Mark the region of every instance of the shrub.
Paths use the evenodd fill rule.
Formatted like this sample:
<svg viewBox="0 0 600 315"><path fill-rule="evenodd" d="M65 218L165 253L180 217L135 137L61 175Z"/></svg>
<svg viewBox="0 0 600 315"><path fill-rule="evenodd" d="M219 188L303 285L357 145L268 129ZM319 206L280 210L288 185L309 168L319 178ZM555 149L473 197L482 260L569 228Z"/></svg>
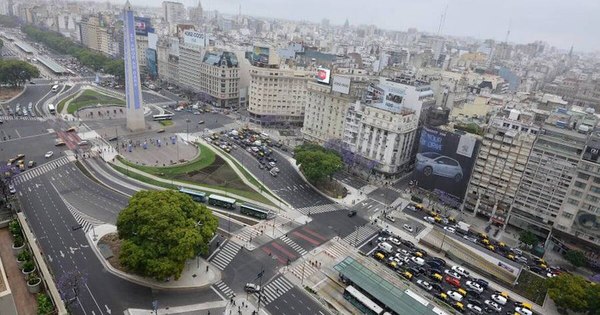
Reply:
<svg viewBox="0 0 600 315"><path fill-rule="evenodd" d="M21 262L26 261L31 259L31 255L29 251L28 250L24 250L17 256L17 260Z"/></svg>
<svg viewBox="0 0 600 315"><path fill-rule="evenodd" d="M9 224L9 230L13 237L22 236L22 233L20 225L17 219L13 219Z"/></svg>
<svg viewBox="0 0 600 315"><path fill-rule="evenodd" d="M20 235L16 235L13 242L15 247L20 247L24 245L24 240L22 236Z"/></svg>
<svg viewBox="0 0 600 315"><path fill-rule="evenodd" d="M46 315L51 314L54 310L54 306L51 299L45 294L41 293L37 295L38 311L38 315Z"/></svg>
<svg viewBox="0 0 600 315"><path fill-rule="evenodd" d="M31 260L27 260L23 265L23 271L26 272L30 272L34 270L35 266L35 265Z"/></svg>
<svg viewBox="0 0 600 315"><path fill-rule="evenodd" d="M27 278L27 283L30 285L35 285L40 279L40 278L37 273L33 272L34 273L29 274Z"/></svg>

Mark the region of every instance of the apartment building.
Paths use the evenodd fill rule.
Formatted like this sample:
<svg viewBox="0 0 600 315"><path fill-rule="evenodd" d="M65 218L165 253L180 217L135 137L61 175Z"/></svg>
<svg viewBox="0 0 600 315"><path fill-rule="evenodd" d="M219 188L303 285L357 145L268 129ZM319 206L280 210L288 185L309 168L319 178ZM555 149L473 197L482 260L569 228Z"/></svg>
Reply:
<svg viewBox="0 0 600 315"><path fill-rule="evenodd" d="M164 82L175 85L179 85L179 56L173 52L173 47L169 38L166 39L160 38L157 44L157 54L158 74L160 79ZM177 50L177 54L179 51L178 46L178 42L176 42Z"/></svg>
<svg viewBox="0 0 600 315"><path fill-rule="evenodd" d="M171 24L181 22L186 20L186 10L183 4L179 2L167 1L163 1L162 4L163 12L163 16L166 22Z"/></svg>
<svg viewBox="0 0 600 315"><path fill-rule="evenodd" d="M576 176L567 191L567 198L563 204L559 215L555 220L553 234L570 243L576 244L581 248L597 253L600 246L600 144L600 133L594 132L588 140L582 155L576 167Z"/></svg>
<svg viewBox="0 0 600 315"><path fill-rule="evenodd" d="M337 92L328 85L321 84L310 80L307 84L307 94L305 107L304 122L302 130L303 137L307 141L323 144L327 141L333 139L342 140L344 133L344 125L346 114L349 107L358 99L349 91L352 89L358 89L362 90L366 89L366 81L362 80L363 84L358 84L362 81L355 81L357 84L350 86L350 77L345 77L349 84L348 91ZM334 79L340 77L342 77L337 75Z"/></svg>
<svg viewBox="0 0 600 315"><path fill-rule="evenodd" d="M388 81L382 78L379 83L369 85L361 101L355 102L348 110L345 123L343 143L355 156L351 159L355 162L352 166L367 174L376 174L375 178L385 179L397 177L409 170L409 163L411 159L423 100L418 87ZM427 92L425 95L430 96Z"/></svg>
<svg viewBox="0 0 600 315"><path fill-rule="evenodd" d="M307 94L307 85L309 80L312 80L312 72L285 68L270 68L264 67L250 66L250 77L248 111L250 117L250 121L265 126L302 126L304 119L304 111Z"/></svg>
<svg viewBox="0 0 600 315"><path fill-rule="evenodd" d="M502 112L492 119L483 137L463 205L463 210L478 215L482 215L491 219L492 223L499 225L506 225L506 220L518 188L539 128L535 123L534 114L511 109Z"/></svg>
<svg viewBox="0 0 600 315"><path fill-rule="evenodd" d="M148 75L148 62L146 52L149 47L148 36L136 35L136 42L137 54L138 66L142 80L144 80L144 77Z"/></svg>
<svg viewBox="0 0 600 315"><path fill-rule="evenodd" d="M223 108L237 108L239 104L239 90L240 72L239 63L236 55L232 52L219 50L207 51L204 55L200 67L200 82L199 87L201 99L215 106Z"/></svg>
<svg viewBox="0 0 600 315"><path fill-rule="evenodd" d="M179 47L178 76L180 87L191 91L200 92L201 80L201 75L203 59L205 50L201 46L190 44L180 44Z"/></svg>
<svg viewBox="0 0 600 315"><path fill-rule="evenodd" d="M119 46L112 38L112 30L104 26L104 23L101 17L97 16L91 16L80 22L79 27L81 44L89 48L110 56L116 56L119 50Z"/></svg>
<svg viewBox="0 0 600 315"><path fill-rule="evenodd" d="M557 218L560 209L568 194L568 190L577 174L577 167L587 139L587 134L578 132L574 130L565 128L561 123L559 127L547 122L541 129L533 146L518 189L515 195L513 206L509 213L509 220L510 224L533 232L541 236L547 236Z"/></svg>

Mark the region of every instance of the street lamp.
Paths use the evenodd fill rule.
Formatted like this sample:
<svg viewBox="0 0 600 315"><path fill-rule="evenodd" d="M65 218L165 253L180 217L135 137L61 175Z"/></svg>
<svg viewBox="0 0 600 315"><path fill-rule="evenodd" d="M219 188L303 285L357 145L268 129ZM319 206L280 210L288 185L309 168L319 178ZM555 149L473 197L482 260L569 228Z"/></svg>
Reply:
<svg viewBox="0 0 600 315"><path fill-rule="evenodd" d="M186 119L186 141L190 142L189 141L189 125L190 119Z"/></svg>

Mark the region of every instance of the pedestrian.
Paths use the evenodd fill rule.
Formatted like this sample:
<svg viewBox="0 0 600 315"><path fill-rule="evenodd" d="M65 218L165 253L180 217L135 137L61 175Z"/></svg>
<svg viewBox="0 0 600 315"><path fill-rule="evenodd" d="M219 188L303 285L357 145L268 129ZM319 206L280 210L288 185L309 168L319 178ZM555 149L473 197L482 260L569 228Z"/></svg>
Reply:
<svg viewBox="0 0 600 315"><path fill-rule="evenodd" d="M209 266L207 264L206 268L206 272L210 271L209 270Z"/></svg>

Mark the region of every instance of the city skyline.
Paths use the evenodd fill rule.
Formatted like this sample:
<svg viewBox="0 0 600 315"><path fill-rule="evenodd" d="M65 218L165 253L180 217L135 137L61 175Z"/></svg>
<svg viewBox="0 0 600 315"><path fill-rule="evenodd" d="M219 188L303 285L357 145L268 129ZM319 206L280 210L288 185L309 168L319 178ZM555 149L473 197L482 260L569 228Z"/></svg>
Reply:
<svg viewBox="0 0 600 315"><path fill-rule="evenodd" d="M404 31L409 28L417 28L420 32L437 33L442 15L447 7L445 20L441 35L464 36L482 39L492 39L503 42L510 27L509 42L520 43L527 43L539 40L544 41L560 49L567 50L573 45L577 51L600 51L600 38L594 35L594 30L600 29L600 22L593 16L600 8L600 3L586 0L566 1L546 1L536 0L524 2L513 0L496 3L492 7L488 4L466 0L451 1L431 0L414 3L410 1L382 1L377 9L363 15L363 2L354 0L346 1L329 1L324 3L313 0L306 0L301 3L266 0L225 0L221 1L203 0L202 5L205 10L215 10L227 14L237 14L241 2L241 13L246 15L295 20L306 20L317 23L324 19L329 19L332 24L342 25L347 18L351 25L372 24L382 29ZM133 0L131 4L142 6L160 6L163 0L151 0L147 1ZM186 7L197 6L197 0L183 0ZM112 1L117 4L123 1Z"/></svg>

